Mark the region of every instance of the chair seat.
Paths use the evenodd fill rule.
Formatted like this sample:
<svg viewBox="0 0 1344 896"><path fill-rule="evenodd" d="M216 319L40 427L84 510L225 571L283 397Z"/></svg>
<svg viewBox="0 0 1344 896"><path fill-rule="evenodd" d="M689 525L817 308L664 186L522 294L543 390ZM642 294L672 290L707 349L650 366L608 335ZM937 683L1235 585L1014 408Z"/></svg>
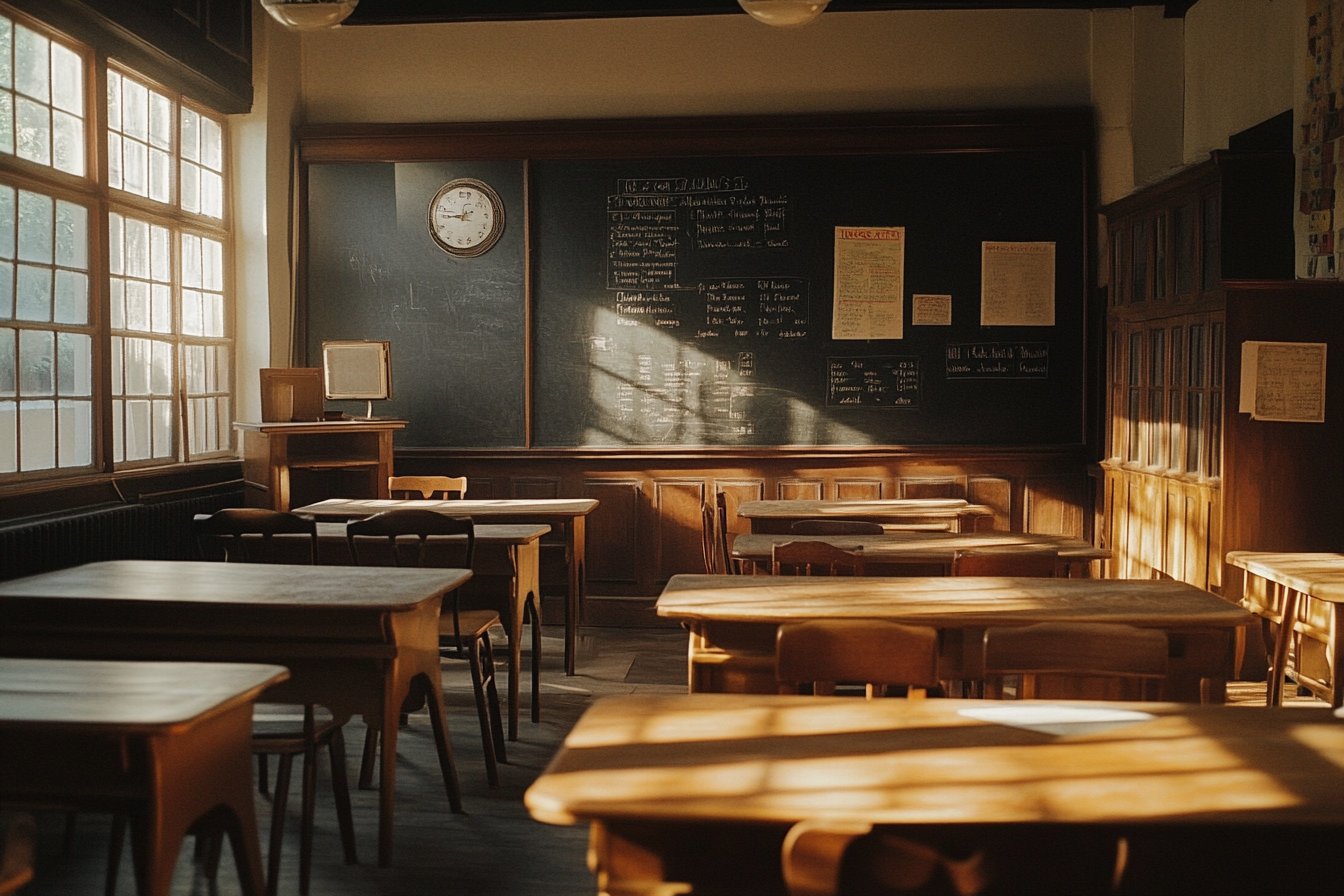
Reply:
<svg viewBox="0 0 1344 896"><path fill-rule="evenodd" d="M492 626L501 625L501 617L497 611L488 609L464 609L457 612L457 630L464 639L478 638L487 633ZM440 617L439 629L440 635L450 637L454 635L454 623L452 614L445 614Z"/></svg>

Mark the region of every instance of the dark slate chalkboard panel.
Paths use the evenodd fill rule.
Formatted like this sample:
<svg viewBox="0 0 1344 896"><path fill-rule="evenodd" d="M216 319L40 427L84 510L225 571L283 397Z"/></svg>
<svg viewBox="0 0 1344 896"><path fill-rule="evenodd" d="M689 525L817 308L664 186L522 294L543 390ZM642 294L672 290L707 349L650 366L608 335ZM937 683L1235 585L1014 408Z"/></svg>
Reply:
<svg viewBox="0 0 1344 896"><path fill-rule="evenodd" d="M397 440L401 447L522 447L526 441L526 302L524 288L525 226L522 162L313 164L308 167L308 364L320 364L322 341L338 339L388 340L392 348L394 399L374 406L375 415L404 417L410 424ZM427 208L438 189L449 180L462 176L481 179L495 188L505 205L505 231L496 247L476 258L454 258L436 246L427 232ZM328 405L363 415L364 402L333 402Z"/></svg>
<svg viewBox="0 0 1344 896"><path fill-rule="evenodd" d="M1086 301L1086 157L1082 148L812 157L803 156L532 162L535 446L845 446L941 444L1080 444L1083 439L1084 308ZM836 227L906 227L904 339L898 340L832 340L833 235ZM1053 327L980 327L980 242L985 241L1052 241L1056 243L1056 315ZM910 358L919 375L905 405L834 401L834 364L848 358ZM1046 375L986 375L970 378L949 375L948 346L992 343L1035 346L1046 353ZM909 296L916 293L952 295L951 326L910 326Z"/></svg>

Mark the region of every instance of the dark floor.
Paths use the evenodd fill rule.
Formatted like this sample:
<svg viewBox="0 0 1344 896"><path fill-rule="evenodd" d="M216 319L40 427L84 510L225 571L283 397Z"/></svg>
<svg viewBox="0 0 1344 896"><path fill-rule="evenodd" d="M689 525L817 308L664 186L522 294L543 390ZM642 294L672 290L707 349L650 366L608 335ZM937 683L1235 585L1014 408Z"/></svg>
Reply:
<svg viewBox="0 0 1344 896"><path fill-rule="evenodd" d="M523 792L542 771L572 725L596 697L612 694L683 693L686 680L686 633L678 627L587 627L580 631L575 677L563 674L562 626L545 626L541 723L529 722L526 684L519 741L508 743L509 763L500 769L501 787L487 788L470 680L464 663L444 661L444 682L453 746L464 793L465 815L452 815L447 804L426 715L416 714L400 738L394 867L376 867L377 791L353 792L360 865L344 866L324 764L316 818L312 896L415 896L446 893L479 896L593 896L596 881L585 865L586 826L558 827L533 822L522 805ZM73 896L103 893L110 818L91 814L78 815L72 847L64 848L65 815L41 815L37 875L24 896ZM187 848L179 862L173 893L230 895L240 892L227 855L213 889L193 865ZM297 791L291 799L279 896L297 895ZM1264 705L1264 683L1236 682L1229 686L1229 703ZM347 727L352 775L362 736L358 722ZM119 894L135 892L128 861L117 884ZM271 804L259 798L258 807L264 848ZM1290 694L1290 703L1319 703L1313 699Z"/></svg>
<svg viewBox="0 0 1344 896"><path fill-rule="evenodd" d="M450 893L468 896L593 896L596 881L585 865L586 826L559 827L533 822L522 805L522 793L543 770L570 728L596 697L612 694L684 692L686 679L686 633L679 628L584 628L579 635L576 676L564 675L562 627L546 626L543 647L542 722L528 721L529 684L525 683L519 740L507 744L509 763L500 767L501 785L495 790L487 786L475 708L466 663L444 661L444 683L453 748L464 795L464 815L449 812L426 714L416 714L400 736L394 860L392 868L376 867L377 792L356 790L352 795L360 864L344 866L325 763L320 774L311 892L313 896L413 896ZM73 896L102 893L111 817L84 813L77 817L73 845L65 850L66 818L63 814L39 815L39 843L35 881L22 891L25 896ZM173 894L238 894L240 890L227 853L214 886L200 876L186 848L178 864ZM298 893L298 775L296 767L279 892L291 896ZM363 730L357 721L347 727L349 772L356 773ZM258 807L264 852L271 803L259 797ZM116 892L134 894L134 880L126 860ZM529 658L525 652L522 669L527 677Z"/></svg>

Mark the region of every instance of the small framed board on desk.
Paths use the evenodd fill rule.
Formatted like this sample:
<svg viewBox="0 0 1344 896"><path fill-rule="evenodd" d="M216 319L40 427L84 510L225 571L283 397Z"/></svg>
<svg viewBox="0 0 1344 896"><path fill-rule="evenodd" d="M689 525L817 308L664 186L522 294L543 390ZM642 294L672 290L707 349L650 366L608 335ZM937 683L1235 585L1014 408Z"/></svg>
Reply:
<svg viewBox="0 0 1344 896"><path fill-rule="evenodd" d="M408 421L395 419L238 423L233 424L241 434L244 452L243 467L247 505L281 510L333 497L389 498L387 481L392 472L393 433L405 428Z"/></svg>
<svg viewBox="0 0 1344 896"><path fill-rule="evenodd" d="M263 422L316 421L323 419L324 406L323 395L323 377L321 368L262 368L260 372L260 387Z"/></svg>

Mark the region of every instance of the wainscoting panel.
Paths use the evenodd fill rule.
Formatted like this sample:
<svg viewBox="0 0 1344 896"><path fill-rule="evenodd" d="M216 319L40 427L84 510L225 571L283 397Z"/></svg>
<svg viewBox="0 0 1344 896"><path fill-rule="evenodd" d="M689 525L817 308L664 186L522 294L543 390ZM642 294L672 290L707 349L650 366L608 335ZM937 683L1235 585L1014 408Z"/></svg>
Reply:
<svg viewBox="0 0 1344 896"><path fill-rule="evenodd" d="M637 478L611 480L585 479L582 497L599 500L599 505L585 520L586 543L608 545L611 549L586 553L589 582L619 583L628 586L637 583L641 533L647 530L641 519L641 483Z"/></svg>

